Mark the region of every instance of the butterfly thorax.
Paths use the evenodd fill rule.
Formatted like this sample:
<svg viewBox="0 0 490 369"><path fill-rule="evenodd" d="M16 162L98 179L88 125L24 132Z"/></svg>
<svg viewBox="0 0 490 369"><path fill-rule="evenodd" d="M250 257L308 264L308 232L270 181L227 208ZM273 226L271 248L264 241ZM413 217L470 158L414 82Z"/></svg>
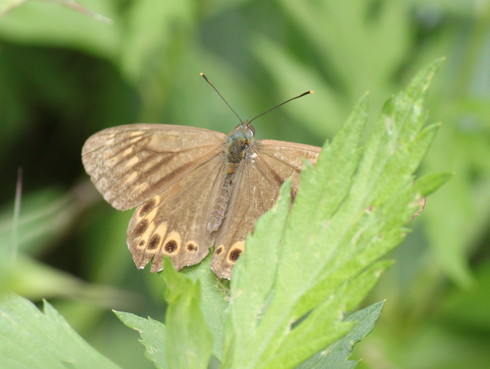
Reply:
<svg viewBox="0 0 490 369"><path fill-rule="evenodd" d="M236 172L244 158L250 154L254 135L254 128L248 122L244 122L236 127L234 131L228 136L225 145L224 152L226 159L226 169L225 173L218 197L215 199L207 226L208 232L213 232L219 229L225 216L232 193L233 187L235 182Z"/></svg>

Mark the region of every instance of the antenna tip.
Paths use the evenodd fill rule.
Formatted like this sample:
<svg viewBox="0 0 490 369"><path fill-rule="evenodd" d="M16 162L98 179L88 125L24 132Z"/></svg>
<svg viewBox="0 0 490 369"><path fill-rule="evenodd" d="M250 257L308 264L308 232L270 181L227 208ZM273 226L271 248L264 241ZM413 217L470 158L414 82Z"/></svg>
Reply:
<svg viewBox="0 0 490 369"><path fill-rule="evenodd" d="M212 85L211 83L205 75L204 73L200 73L200 76L204 78L206 82L207 82Z"/></svg>
<svg viewBox="0 0 490 369"><path fill-rule="evenodd" d="M316 92L314 90L310 90L309 92L310 94L314 94Z"/></svg>

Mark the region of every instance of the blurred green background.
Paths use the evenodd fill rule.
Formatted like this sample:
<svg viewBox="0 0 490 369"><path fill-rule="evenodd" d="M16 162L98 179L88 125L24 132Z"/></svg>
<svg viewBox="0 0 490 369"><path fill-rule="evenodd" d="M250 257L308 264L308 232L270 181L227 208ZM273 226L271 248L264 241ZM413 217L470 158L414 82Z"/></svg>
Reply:
<svg viewBox="0 0 490 369"><path fill-rule="evenodd" d="M229 133L238 122L198 73L205 72L245 120L294 95L312 89L317 92L255 121L257 136L320 145L335 134L361 95L369 90L371 118L375 119L384 99L404 87L417 70L440 56L448 57L430 92L429 121L443 124L420 172L452 172L453 179L430 198L423 214L409 225L414 229L402 246L391 256L397 261L369 298L373 301L386 299L385 310L373 333L355 348L355 356L363 359L360 368L490 368L490 36L490 4L489 0L237 0L83 0L80 5L112 20L112 24L51 1L0 1L0 291L15 291L37 302L46 297L93 346L125 368L151 368L136 335L117 320L110 309L124 310L162 320L164 313L159 277L136 270L125 244L125 231L132 211L120 213L102 201L84 174L79 150L90 134L109 126L135 122L160 122L192 125ZM21 217L12 231L18 167L23 168ZM9 267L12 257L16 267Z"/></svg>

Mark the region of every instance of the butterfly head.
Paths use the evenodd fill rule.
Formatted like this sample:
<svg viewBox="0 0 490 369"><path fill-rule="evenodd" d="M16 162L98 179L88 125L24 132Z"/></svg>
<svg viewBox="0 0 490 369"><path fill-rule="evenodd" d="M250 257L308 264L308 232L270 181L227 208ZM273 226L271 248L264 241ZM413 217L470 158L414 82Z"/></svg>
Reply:
<svg viewBox="0 0 490 369"><path fill-rule="evenodd" d="M236 126L234 130L230 133L230 137L234 135L242 135L247 137L250 139L255 136L255 129L250 120L246 120Z"/></svg>
<svg viewBox="0 0 490 369"><path fill-rule="evenodd" d="M228 137L226 150L229 163L239 163L246 155L250 150L250 148L253 142L255 131L254 127L247 121L245 121L237 126L234 130Z"/></svg>

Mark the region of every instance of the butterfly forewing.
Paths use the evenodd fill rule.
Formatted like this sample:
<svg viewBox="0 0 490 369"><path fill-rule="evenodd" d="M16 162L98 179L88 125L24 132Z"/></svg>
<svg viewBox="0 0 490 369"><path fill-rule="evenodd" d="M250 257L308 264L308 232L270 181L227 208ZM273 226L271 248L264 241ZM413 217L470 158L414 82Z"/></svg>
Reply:
<svg viewBox="0 0 490 369"><path fill-rule="evenodd" d="M215 242L216 245L211 265L215 273L222 278L231 278L232 269L236 261L244 250L246 236L253 228L257 219L273 205L278 195L280 187L286 179L292 178L293 194L297 191L299 176L305 159L315 164L320 148L312 146L272 140L261 140L254 143L251 154L243 160L237 172L237 176L223 225L218 232Z"/></svg>
<svg viewBox="0 0 490 369"><path fill-rule="evenodd" d="M180 180L203 162L222 152L222 146L226 137L223 133L199 128L159 124L132 124L105 129L95 134L88 139L82 149L82 159L85 169L90 176L97 189L111 205L120 210L126 210L137 206L168 188Z"/></svg>

